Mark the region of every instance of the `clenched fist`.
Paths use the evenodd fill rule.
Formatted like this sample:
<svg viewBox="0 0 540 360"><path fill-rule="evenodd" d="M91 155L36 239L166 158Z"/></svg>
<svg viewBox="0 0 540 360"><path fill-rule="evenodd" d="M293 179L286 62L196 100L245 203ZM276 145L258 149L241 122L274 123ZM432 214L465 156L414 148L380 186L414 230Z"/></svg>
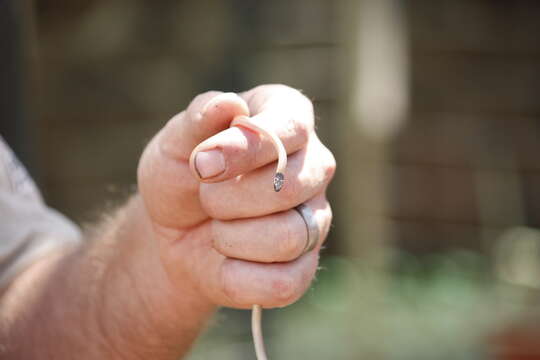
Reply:
<svg viewBox="0 0 540 360"><path fill-rule="evenodd" d="M196 295L216 305L247 309L256 303L265 307L281 307L296 301L307 289L316 271L320 247L328 232L332 215L325 193L335 170L335 161L330 151L321 143L314 130L314 118L312 103L297 90L281 85L263 85L241 94L210 92L197 96L186 110L172 118L154 138L144 152L138 170L139 189L158 244L160 260L171 283L182 289L188 282ZM285 183L281 192L274 192L272 183L277 155L270 139L243 127L229 127L233 118L240 115L249 116L260 125L276 134L283 143L288 154L288 165L285 172ZM311 252L303 253L308 237L305 221L293 207L303 203L312 210L320 235L319 242Z"/></svg>
<svg viewBox="0 0 540 360"><path fill-rule="evenodd" d="M319 251L330 226L332 212L324 194L335 170L334 157L315 135L312 103L299 92L283 85L265 85L240 94L210 92L196 97L186 110L170 120L145 149L138 170L139 194L86 236L88 240L76 247L61 249L35 263L19 275L0 296L0 344L0 357L7 359L117 359L175 360L186 353L217 306L248 308L255 304L265 307L285 306L297 300L307 289L316 271ZM277 154L270 138L244 127L229 126L238 115L247 116L262 129L277 136L288 154L284 185L280 192L274 192L273 179ZM311 210L302 215L294 209L301 204ZM319 239L313 248L305 246L314 239Z"/></svg>

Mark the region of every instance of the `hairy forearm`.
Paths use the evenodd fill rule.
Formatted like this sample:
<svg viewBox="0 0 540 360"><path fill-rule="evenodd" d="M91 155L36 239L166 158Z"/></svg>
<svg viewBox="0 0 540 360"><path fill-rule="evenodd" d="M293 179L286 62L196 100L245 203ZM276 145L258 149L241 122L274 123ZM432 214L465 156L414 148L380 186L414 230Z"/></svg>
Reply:
<svg viewBox="0 0 540 360"><path fill-rule="evenodd" d="M160 263L155 239L140 199L135 196L126 207L93 231L90 241L80 248L67 250L39 261L18 277L2 296L0 307L0 353L4 359L71 359L75 357L82 359L176 359L187 351L213 310L213 306L205 300L186 282L186 286L180 289L172 287Z"/></svg>

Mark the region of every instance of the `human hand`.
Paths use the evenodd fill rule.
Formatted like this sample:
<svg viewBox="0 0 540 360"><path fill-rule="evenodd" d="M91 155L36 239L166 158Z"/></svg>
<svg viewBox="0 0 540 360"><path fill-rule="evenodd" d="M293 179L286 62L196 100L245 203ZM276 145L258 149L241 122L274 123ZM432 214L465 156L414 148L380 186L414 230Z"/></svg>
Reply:
<svg viewBox="0 0 540 360"><path fill-rule="evenodd" d="M210 92L197 96L185 111L173 117L148 145L142 157L138 171L139 189L158 244L160 260L174 288L185 288L187 283L202 297L213 304L238 308L249 308L255 303L269 308L285 306L297 300L309 286L317 268L320 248L328 232L332 216L325 192L335 170L335 161L331 153L319 140L314 130L313 108L311 102L297 90L281 85L263 85L241 94ZM228 126L237 115L251 115L258 123L277 134L289 155L285 176L285 184L280 192L274 192L272 182L277 155L272 144L267 138L245 128ZM303 254L307 239L307 230L303 219L293 208L302 203L312 210L319 228L320 240L313 250Z"/></svg>

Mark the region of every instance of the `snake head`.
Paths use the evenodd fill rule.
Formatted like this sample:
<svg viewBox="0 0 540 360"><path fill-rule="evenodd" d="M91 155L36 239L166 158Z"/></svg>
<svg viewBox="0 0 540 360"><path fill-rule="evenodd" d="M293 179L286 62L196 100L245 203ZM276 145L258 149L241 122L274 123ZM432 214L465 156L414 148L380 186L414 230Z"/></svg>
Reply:
<svg viewBox="0 0 540 360"><path fill-rule="evenodd" d="M279 172L277 172L274 177L273 180L273 184L275 192L279 192L282 188L284 183L284 177L283 173Z"/></svg>

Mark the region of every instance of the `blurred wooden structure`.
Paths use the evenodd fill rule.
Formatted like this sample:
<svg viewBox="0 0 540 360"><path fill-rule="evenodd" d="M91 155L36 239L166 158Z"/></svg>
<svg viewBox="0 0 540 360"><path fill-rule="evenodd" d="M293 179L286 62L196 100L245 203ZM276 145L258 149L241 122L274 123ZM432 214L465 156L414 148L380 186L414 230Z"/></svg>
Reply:
<svg viewBox="0 0 540 360"><path fill-rule="evenodd" d="M366 255L383 244L393 243L413 252L430 252L459 247L486 252L501 229L517 224L540 225L539 104L537 100L540 73L538 33L540 6L536 1L386 1L397 9L404 25L407 60L407 110L402 126L383 140L374 139L360 127L351 108L355 100L354 81L363 82L359 74L362 58L358 53L359 21L371 17L370 12L361 12L362 1L345 0L337 1L314 0L254 2L208 0L147 2L139 0L69 2L43 1L36 3L39 84L38 109L30 126L35 138L34 154L41 175L40 182L50 203L78 220L88 219L108 201L117 201L125 196L127 187L134 183L137 159L148 138L171 116L185 106L193 95L210 88L237 91L265 82L282 82L304 90L316 103L320 135L336 153L339 165L336 180L331 189L336 217L333 249L354 256Z"/></svg>
<svg viewBox="0 0 540 360"><path fill-rule="evenodd" d="M488 253L502 230L515 225L540 226L539 177L540 130L538 93L540 68L537 62L540 46L536 35L539 29L540 4L532 1L388 1L390 11L405 10L402 14L406 35L409 67L409 107L404 124L400 125L396 134L377 140L357 125L357 119L349 113L341 122L347 121L347 126L340 125L341 150L337 155L345 177L341 179L339 209L346 209L345 216L337 220L346 235L348 247L357 242L367 242L360 246L360 251L378 242L388 242L416 254L438 252L450 249L461 248ZM344 79L355 79L354 70L362 67L361 56L354 59L354 51L364 50L352 31L359 28L356 23L370 17L385 21L378 13L362 13L362 4L373 4L366 0L345 2L349 20L343 38L348 48Z"/></svg>
<svg viewBox="0 0 540 360"><path fill-rule="evenodd" d="M411 76L411 108L410 121L392 145L392 161L395 167L393 193L392 217L397 223L397 238L400 244L413 251L461 247L487 252L501 229L520 224L540 226L540 179L538 175L540 146L540 105L536 95L540 89L538 56L540 52L540 43L536 35L540 29L540 3L532 1L411 1L408 10L410 30Z"/></svg>
<svg viewBox="0 0 540 360"><path fill-rule="evenodd" d="M40 77L32 80L32 116L23 115L28 108L5 100L14 95L7 83L0 83L2 117L21 121L1 124L17 149L31 149L32 167L50 204L79 221L93 220L108 203L117 203L126 197L135 181L137 160L146 142L172 115L184 108L195 94L210 89L240 91L262 83L284 83L303 90L316 104L319 134L337 156L338 172L330 191L336 220L329 243L330 252L377 263L386 263L387 247L394 246L420 255L460 248L489 253L500 232L517 224L540 227L540 103L537 99L540 85L540 28L540 2L529 0L508 1L494 0L276 0L272 1L168 0L159 1L127 0L41 0L34 5L37 28L34 36L36 52L26 52ZM241 326L228 328L234 338L248 337L248 327ZM3 57L0 61L14 68L19 59ZM386 120L384 132L372 130L380 126Z"/></svg>

